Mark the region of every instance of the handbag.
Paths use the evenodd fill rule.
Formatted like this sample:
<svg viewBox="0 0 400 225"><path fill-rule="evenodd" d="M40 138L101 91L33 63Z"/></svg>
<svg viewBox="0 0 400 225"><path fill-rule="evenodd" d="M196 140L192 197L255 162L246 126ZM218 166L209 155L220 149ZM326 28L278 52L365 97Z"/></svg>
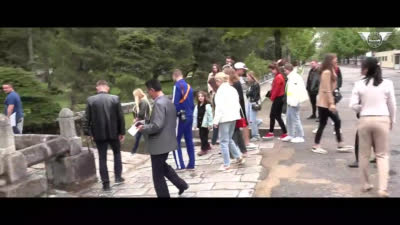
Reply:
<svg viewBox="0 0 400 225"><path fill-rule="evenodd" d="M247 127L247 123L246 118L240 118L240 119L236 121L236 128L240 128ZM241 111L243 114L242 108Z"/></svg>
<svg viewBox="0 0 400 225"><path fill-rule="evenodd" d="M272 97L271 96L271 91L268 91L265 97L268 98Z"/></svg>
<svg viewBox="0 0 400 225"><path fill-rule="evenodd" d="M256 111L260 111L262 107L261 108L261 103L259 100L256 104L252 104L252 109Z"/></svg>
<svg viewBox="0 0 400 225"><path fill-rule="evenodd" d="M341 98L342 100L342 95L338 89L336 89L333 93L335 104L339 102L340 102Z"/></svg>

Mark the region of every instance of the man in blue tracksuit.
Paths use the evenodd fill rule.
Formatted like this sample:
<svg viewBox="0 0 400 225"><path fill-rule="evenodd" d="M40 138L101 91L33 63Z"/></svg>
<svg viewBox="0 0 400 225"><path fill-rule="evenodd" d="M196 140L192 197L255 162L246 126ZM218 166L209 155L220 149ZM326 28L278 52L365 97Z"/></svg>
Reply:
<svg viewBox="0 0 400 225"><path fill-rule="evenodd" d="M174 157L178 170L185 169L194 169L195 165L195 156L193 140L192 133L192 129L194 105L193 89L190 86L183 78L182 70L176 69L172 76L175 82L173 93L173 101L175 105L177 113L177 135L178 149L173 152ZM189 158L189 162L186 168L183 160L181 148L181 140L183 135L184 137Z"/></svg>

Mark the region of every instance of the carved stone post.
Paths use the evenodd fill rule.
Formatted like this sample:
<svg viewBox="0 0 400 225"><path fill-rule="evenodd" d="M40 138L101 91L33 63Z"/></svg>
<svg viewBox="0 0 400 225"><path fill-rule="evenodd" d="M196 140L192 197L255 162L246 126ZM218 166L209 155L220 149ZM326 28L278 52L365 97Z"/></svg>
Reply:
<svg viewBox="0 0 400 225"><path fill-rule="evenodd" d="M83 183L92 182L97 180L96 172L95 159L93 153L88 150L82 150L82 143L81 138L77 136L75 126L75 119L74 114L69 108L63 108L59 114L59 118L58 118L60 129L60 136L68 140L69 148L69 152L64 156L46 162L46 170L49 183L53 184L56 187L62 189L69 189L74 188Z"/></svg>
<svg viewBox="0 0 400 225"><path fill-rule="evenodd" d="M32 175L31 177L27 172L27 162L24 155L15 149L15 145L14 136L9 119L4 114L0 114L0 197L32 197L40 195L47 190L47 185L46 180L42 177Z"/></svg>

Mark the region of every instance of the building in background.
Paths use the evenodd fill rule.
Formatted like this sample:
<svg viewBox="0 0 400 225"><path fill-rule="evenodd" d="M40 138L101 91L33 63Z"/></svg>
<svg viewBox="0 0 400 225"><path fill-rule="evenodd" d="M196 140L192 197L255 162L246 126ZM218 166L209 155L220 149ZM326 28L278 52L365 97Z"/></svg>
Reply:
<svg viewBox="0 0 400 225"><path fill-rule="evenodd" d="M400 50L390 50L392 51L376 52L375 51L375 56L378 60L379 61L382 68L389 68L393 69L400 70Z"/></svg>

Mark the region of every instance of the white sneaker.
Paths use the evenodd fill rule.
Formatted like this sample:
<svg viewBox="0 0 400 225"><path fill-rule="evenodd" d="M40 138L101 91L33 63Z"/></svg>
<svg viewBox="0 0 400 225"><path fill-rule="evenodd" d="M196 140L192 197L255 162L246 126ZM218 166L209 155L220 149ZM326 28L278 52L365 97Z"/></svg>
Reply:
<svg viewBox="0 0 400 225"><path fill-rule="evenodd" d="M250 140L250 142L255 142L260 140L260 137L256 136L254 138L253 136Z"/></svg>
<svg viewBox="0 0 400 225"><path fill-rule="evenodd" d="M244 164L246 160L245 161L244 157L239 157L241 158L237 158L237 162L239 165L243 165Z"/></svg>
<svg viewBox="0 0 400 225"><path fill-rule="evenodd" d="M249 150L253 150L257 148L258 146L252 143L248 143L250 144L246 145L246 149Z"/></svg>
<svg viewBox="0 0 400 225"><path fill-rule="evenodd" d="M315 153L324 154L325 154L329 153L325 150L319 147L320 148L312 148L312 150L311 151Z"/></svg>
<svg viewBox="0 0 400 225"><path fill-rule="evenodd" d="M317 128L313 130L312 133L316 134L318 130L318 128Z"/></svg>
<svg viewBox="0 0 400 225"><path fill-rule="evenodd" d="M225 166L223 163L218 170L221 171L226 171L230 169L230 166Z"/></svg>
<svg viewBox="0 0 400 225"><path fill-rule="evenodd" d="M291 141L293 138L294 137L288 136L284 137L286 138L281 139L282 141L287 142Z"/></svg>
<svg viewBox="0 0 400 225"><path fill-rule="evenodd" d="M348 146L338 147L337 150L339 152L344 152L342 153L353 152L351 151L355 148L352 146L346 145Z"/></svg>
<svg viewBox="0 0 400 225"><path fill-rule="evenodd" d="M290 141L293 143L301 143L305 142L304 138L300 137L295 137L297 138L294 138Z"/></svg>
<svg viewBox="0 0 400 225"><path fill-rule="evenodd" d="M336 133L334 130L333 132L334 136ZM342 133L342 129L340 129L340 133Z"/></svg>

